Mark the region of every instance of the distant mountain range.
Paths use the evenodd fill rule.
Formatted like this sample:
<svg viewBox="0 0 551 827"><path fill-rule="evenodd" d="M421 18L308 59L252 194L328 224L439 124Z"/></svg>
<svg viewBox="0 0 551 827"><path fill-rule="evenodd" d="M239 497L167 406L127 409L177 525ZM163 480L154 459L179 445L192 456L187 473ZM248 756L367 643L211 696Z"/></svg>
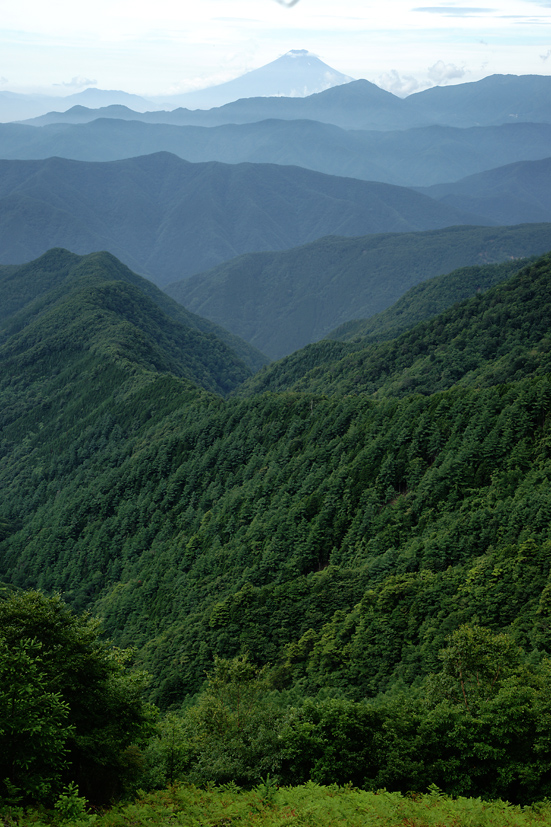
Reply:
<svg viewBox="0 0 551 827"><path fill-rule="evenodd" d="M333 124L345 129L367 129L388 130L437 125L458 127L487 126L524 122L551 123L551 76L535 75L493 75L479 81L443 87L434 87L402 99L366 80L351 81L305 97L247 97L207 110L178 109L175 113L160 112L134 113L133 118L182 125L213 126L230 123L249 123L272 118L288 120L306 119ZM45 118L48 123L83 119L83 112L69 113L55 111ZM96 105L122 104L143 112L143 105L135 106L117 97ZM93 106L82 98L71 97L69 109L76 104ZM174 99L169 107L165 99L163 108L176 109ZM61 108L57 99L56 111Z"/></svg>
<svg viewBox="0 0 551 827"><path fill-rule="evenodd" d="M476 127L463 129L448 127L430 127L390 132L346 131L334 126L311 121L263 121L259 123L213 127L186 127L113 119L103 119L79 125L58 124L37 128L16 124L0 124L0 157L8 159L35 159L55 156L92 161L110 161L162 151L171 152L191 162L218 161L232 164L246 162L294 165L330 174L408 186L422 187L455 180L495 167L520 161L539 160L551 156L551 124L511 124L494 127Z"/></svg>
<svg viewBox="0 0 551 827"><path fill-rule="evenodd" d="M179 283L167 285L166 292L193 312L210 319L248 341L272 359L277 359L326 336L338 326L352 319L368 318L390 306L411 287L429 278L466 266L499 262L542 253L551 249L551 224L533 224L499 228L455 227L430 232L375 235L349 239L330 237L293 250L279 252L248 254Z"/></svg>
<svg viewBox="0 0 551 827"><path fill-rule="evenodd" d="M66 110L76 105L95 108L113 105L126 105L140 112L161 107L171 109L185 105L194 108L208 108L225 104L236 99L263 96L305 96L325 90L335 85L350 82L352 78L337 71L306 50L293 50L266 65L225 83L185 93L145 98L120 91L109 91L91 87L67 96L28 95L9 92L0 92L0 122L32 118L54 109Z"/></svg>
<svg viewBox="0 0 551 827"><path fill-rule="evenodd" d="M124 105L140 112L156 107L153 102L140 96L122 91L110 90L102 90L95 88L87 88L80 92L65 96L52 96L37 94L16 93L8 91L0 91L0 122L28 119L36 117L52 109L67 109L79 105L91 108L95 108L113 105Z"/></svg>
<svg viewBox="0 0 551 827"><path fill-rule="evenodd" d="M463 210L476 212L501 224L547 221L551 220L551 157L537 161L520 162L489 170L463 179L454 183L437 185L419 190L447 205Z"/></svg>
<svg viewBox="0 0 551 827"><path fill-rule="evenodd" d="M243 98L219 107L214 107L208 110L179 108L173 110L141 113L127 108L126 117L153 123L170 123L179 125L216 126L232 123L251 123L267 119L297 120L304 119L334 124L346 129L395 128L406 128L413 125L422 125L422 121L404 109L404 103L401 99L366 80L357 80L303 98L279 96ZM93 110L87 115L81 107L64 112L51 112L28 121L34 125L63 122L81 122L100 115ZM110 109L105 115L117 117L122 114L122 107L118 107L118 111Z"/></svg>
<svg viewBox="0 0 551 827"><path fill-rule="evenodd" d="M33 259L52 247L64 247L80 254L107 249L133 269L162 285L188 276L249 251L287 249L331 234L353 236L382 232L402 232L440 228L455 224L484 224L484 220L439 203L429 197L406 188L325 175L296 167L255 164L228 165L216 163L192 164L165 152L108 163L88 163L57 158L40 161L0 161L0 263L15 264Z"/></svg>

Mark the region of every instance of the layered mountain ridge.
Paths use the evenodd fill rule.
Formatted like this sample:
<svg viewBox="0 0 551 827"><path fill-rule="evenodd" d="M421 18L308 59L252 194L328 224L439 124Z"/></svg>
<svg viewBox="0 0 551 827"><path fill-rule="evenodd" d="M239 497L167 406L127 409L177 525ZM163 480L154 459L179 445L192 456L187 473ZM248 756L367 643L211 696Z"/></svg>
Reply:
<svg viewBox="0 0 551 827"><path fill-rule="evenodd" d="M468 265L493 263L542 253L551 248L551 224L528 224L501 228L455 227L419 233L379 234L349 239L328 237L299 248L278 252L247 254L183 281L165 286L168 294L193 311L231 330L257 347L271 358L276 359L328 335L335 327L358 317L369 317L387 308L412 286L429 278Z"/></svg>
<svg viewBox="0 0 551 827"><path fill-rule="evenodd" d="M441 205L426 196L405 188L323 175L303 169L273 165L224 165L217 163L191 164L165 152L111 163L87 163L54 158L43 161L0 161L0 262L21 263L45 252L51 246L66 247L80 254L106 249L123 260L128 266L162 284L190 275L247 251L288 248L333 233L351 236L368 232L421 230L453 224L484 223L483 219Z"/></svg>

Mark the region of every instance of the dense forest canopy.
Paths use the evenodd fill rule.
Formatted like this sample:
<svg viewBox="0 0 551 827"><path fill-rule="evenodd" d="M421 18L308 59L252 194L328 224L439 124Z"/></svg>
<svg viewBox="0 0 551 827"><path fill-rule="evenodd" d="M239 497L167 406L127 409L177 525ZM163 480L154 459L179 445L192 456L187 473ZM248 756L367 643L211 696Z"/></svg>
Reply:
<svg viewBox="0 0 551 827"><path fill-rule="evenodd" d="M12 607L21 589L61 592L70 609L50 600L60 613L93 611L116 647L134 647L136 664L152 673L147 697L168 714L148 747L140 744L150 785L160 785L182 774L201 782L254 784L271 772L281 780L353 783L366 789L422 790L434 782L451 793L501 797L524 803L551 794L548 733L550 664L551 464L549 351L551 254L530 262L506 280L385 341L326 342L288 358L246 382L251 372L226 344L169 314L105 253L84 258L58 250L28 268L0 270L0 289L12 297L1 332L0 577L7 585L5 605ZM64 728L67 751L72 748L74 701L50 682L48 643L30 628L17 654L1 626L0 657L11 669L16 656L33 667L51 719ZM67 772L62 761L49 767L51 786ZM13 288L18 277L29 292L16 303ZM245 719L235 698L248 697ZM139 710L135 727L145 726L146 712ZM45 743L58 744L46 728Z"/></svg>

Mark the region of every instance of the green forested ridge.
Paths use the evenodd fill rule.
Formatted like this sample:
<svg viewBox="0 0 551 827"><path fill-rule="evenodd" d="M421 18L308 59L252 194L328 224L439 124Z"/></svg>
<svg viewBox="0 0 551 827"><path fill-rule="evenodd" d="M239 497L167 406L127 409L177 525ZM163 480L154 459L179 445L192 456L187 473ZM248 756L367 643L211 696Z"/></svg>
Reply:
<svg viewBox="0 0 551 827"><path fill-rule="evenodd" d="M410 288L398 301L386 310L367 319L357 319L346 323L330 333L327 338L345 342L371 336L378 340L394 338L402 332L420 322L437 315L456 303L486 290L511 276L528 263L526 259L514 259L498 264L491 264L462 267L452 272L436 276Z"/></svg>
<svg viewBox="0 0 551 827"><path fill-rule="evenodd" d="M254 371L268 361L262 354L235 335L205 319L190 312L169 298L149 281L135 274L109 253L91 254L85 257L78 256L62 248L49 251L36 260L24 265L0 266L0 343L16 327L24 326L27 315L31 316L60 296L82 272L85 278L91 277L102 282L108 281L123 282L136 287L173 321L213 338L221 339Z"/></svg>
<svg viewBox="0 0 551 827"><path fill-rule="evenodd" d="M152 673L149 697L163 709L172 708L143 754L143 774L154 787L176 778L252 785L269 773L282 782L352 783L365 789L424 790L431 782L454 794L507 798L524 803L550 795L551 747L548 736L551 639L549 635L551 542L549 325L551 254L530 263L510 279L396 338L355 352L305 380L314 388L225 399L174 373L176 335L164 316L163 335L152 348L147 339L157 314L123 283L91 280L81 259L81 279L59 299L66 311L62 321L50 292L6 321L12 331L2 343L2 438L0 460L0 579L14 587L60 590L73 608L98 613L116 645L137 647L136 659ZM24 656L41 661L33 643ZM348 348L347 343L329 342L327 348Z"/></svg>
<svg viewBox="0 0 551 827"><path fill-rule="evenodd" d="M198 313L229 329L274 359L278 359L328 335L339 325L359 317L367 318L388 308L413 286L434 276L448 273L460 267L497 263L532 255L540 255L551 249L551 224L528 224L508 227L453 227L416 233L378 234L354 238L326 237L305 246L279 252L247 254L167 287L166 292L194 312Z"/></svg>
<svg viewBox="0 0 551 827"><path fill-rule="evenodd" d="M352 342L326 341L312 345L266 368L250 380L239 392L252 394L270 390L285 390L347 394L366 393L382 396L405 396L415 393L428 394L460 385L478 388L547 373L549 369L549 275L550 258L548 254L527 266L509 280L454 306L432 319L420 323L389 342L375 343L369 338Z"/></svg>

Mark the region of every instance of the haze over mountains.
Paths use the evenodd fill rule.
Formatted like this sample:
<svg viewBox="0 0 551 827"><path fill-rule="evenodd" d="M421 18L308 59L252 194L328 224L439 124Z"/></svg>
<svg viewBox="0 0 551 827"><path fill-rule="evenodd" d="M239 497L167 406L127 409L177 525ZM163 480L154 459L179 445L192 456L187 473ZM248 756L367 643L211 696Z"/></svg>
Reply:
<svg viewBox="0 0 551 827"><path fill-rule="evenodd" d="M440 184L419 190L447 205L454 206L459 209L476 212L500 224L512 224L526 222L548 221L551 214L551 157L538 161L515 163L480 173L450 184Z"/></svg>
<svg viewBox="0 0 551 827"><path fill-rule="evenodd" d="M86 106L94 108L113 105L127 105L140 112L159 107L173 109L186 105L195 108L209 108L242 98L262 96L301 96L310 95L340 84L352 81L350 77L330 67L314 55L303 49L295 49L268 64L222 84L184 93L145 98L120 91L110 91L98 89L92 87L68 96L27 95L10 92L0 92L0 122L35 117L51 110L60 108L64 111L76 105Z"/></svg>
<svg viewBox="0 0 551 827"><path fill-rule="evenodd" d="M323 91L334 86L350 82L352 78L337 71L306 50L302 49L293 49L270 63L225 83L190 92L172 95L162 98L156 98L157 102L172 109L182 106L205 109L220 106L232 101L243 98L275 96L282 97L304 97Z"/></svg>
<svg viewBox="0 0 551 827"><path fill-rule="evenodd" d="M65 247L81 255L104 248L158 284L171 284L170 292L188 307L231 330L274 359L330 333L338 325L382 311L414 283L458 266L544 252L548 245L546 222L551 222L551 202L548 185L551 150L551 78L495 76L479 82L425 91L403 100L365 81L348 82L306 97L247 98L210 110L138 113L118 104L98 111L82 107L36 119L33 124L0 125L0 218L0 260L15 264L44 253L50 246ZM444 258L427 236L394 240L395 255L387 260L378 241L365 236L373 234L435 230L462 224L471 226L448 237L455 240ZM252 80L284 75L290 67L320 69L311 57L297 52L258 72ZM517 228L514 233L480 234L473 225L528 224L539 226ZM325 236L357 236L362 259L352 265L350 244L337 237L319 241ZM348 127L367 123L378 126L370 131ZM175 284L193 274L199 274L189 285ZM207 125L184 125L193 119ZM292 273L292 290L284 283Z"/></svg>
<svg viewBox="0 0 551 827"><path fill-rule="evenodd" d="M83 742L99 768L96 787L113 773L134 772L128 789L159 787L171 781L254 785L268 814L272 785L304 781L407 792L436 784L448 793L527 803L551 795L550 697L551 458L551 146L550 79L501 76L399 99L363 80L343 84L309 97L248 98L212 111L136 114L118 104L101 119L82 108L32 124L3 124L0 133L0 599L29 587L62 594L74 610L99 614L115 646L131 646L138 667L152 672L146 698L171 713L139 747L112 737ZM224 687L253 688L255 714L245 726L212 727L214 706L203 691L214 663ZM11 649L0 627L1 664L31 662L42 693L42 654L31 634ZM0 794L18 791L0 743ZM462 638L473 666L470 683L455 668ZM54 721L30 693L32 727L45 713L48 734ZM173 767L174 737L180 736L182 763ZM165 748L172 766L163 775ZM63 793L63 807L79 797ZM123 693L112 683L114 704Z"/></svg>
<svg viewBox="0 0 551 827"><path fill-rule="evenodd" d="M326 336L337 326L353 319L368 318L390 306L414 285L429 278L469 265L500 262L541 253L551 249L551 224L529 224L500 228L454 227L430 232L376 235L347 239L333 237L321 239L306 246L281 252L248 254L165 288L171 296L193 311L232 331L275 360Z"/></svg>
<svg viewBox="0 0 551 827"><path fill-rule="evenodd" d="M140 96L118 90L102 90L92 87L67 96L51 96L39 94L29 94L6 91L0 91L0 122L20 120L37 117L52 109L69 108L79 105L85 107L96 108L115 104L127 106L141 112L154 107L154 103Z"/></svg>
<svg viewBox="0 0 551 827"><path fill-rule="evenodd" d="M334 126L308 121L263 121L259 123L213 127L184 127L111 119L99 119L87 124L73 125L58 124L37 128L16 124L0 124L0 155L7 159L34 159L58 156L79 160L106 161L163 151L171 152L189 161L197 162L214 160L226 163L271 163L295 165L330 174L416 187L451 181L498 166L524 160L538 160L549 156L551 144L551 124L517 124L463 129L448 127L432 127L390 132L346 131Z"/></svg>
<svg viewBox="0 0 551 827"><path fill-rule="evenodd" d="M429 229L464 223L484 224L484 219L450 208L410 189L329 176L296 167L257 165L190 164L166 152L109 163L87 163L57 158L41 161L0 161L0 262L20 263L42 254L50 247L66 247L79 254L106 249L160 285L194 274L247 251L286 249L330 234L348 236Z"/></svg>
<svg viewBox="0 0 551 827"><path fill-rule="evenodd" d="M247 123L270 119L296 120L305 119L334 124L345 129L404 129L420 126L443 125L460 127L485 126L524 122L548 124L551 120L551 106L549 102L551 78L547 76L494 75L479 81L443 87L434 87L402 99L366 80L351 81L305 97L244 97L220 107L204 110L177 108L172 111L133 111L123 100L112 101L119 106L112 110L107 102L104 108L86 112L85 95L65 110L49 112L30 121L36 125L58 122L81 122L98 116L131 118L148 122L211 126L229 123ZM120 104L125 105L124 115Z"/></svg>

